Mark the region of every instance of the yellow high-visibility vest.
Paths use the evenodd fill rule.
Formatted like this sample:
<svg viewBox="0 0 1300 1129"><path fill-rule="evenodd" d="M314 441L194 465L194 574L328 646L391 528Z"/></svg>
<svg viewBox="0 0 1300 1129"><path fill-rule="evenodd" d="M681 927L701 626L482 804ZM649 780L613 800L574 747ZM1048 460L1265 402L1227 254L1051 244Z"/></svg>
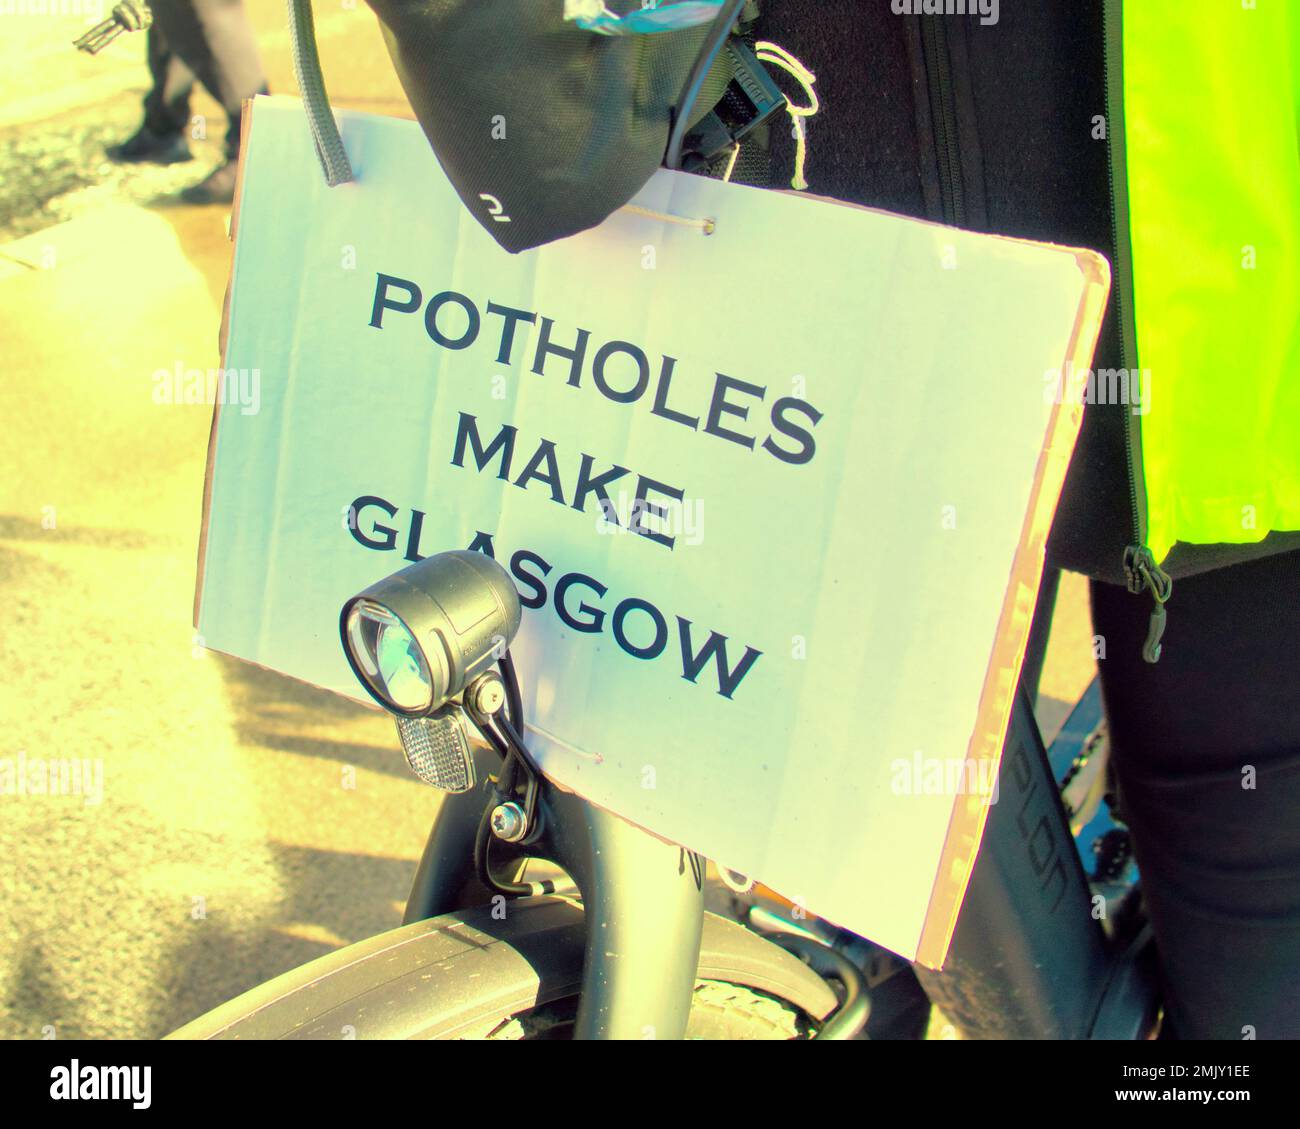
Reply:
<svg viewBox="0 0 1300 1129"><path fill-rule="evenodd" d="M1122 143L1115 179L1120 240L1126 210L1129 263L1118 262L1117 283L1131 285L1121 317L1127 324L1131 387L1147 387L1146 401L1130 407L1140 444L1133 484L1141 534L1157 563L1177 541L1196 544L1257 542L1271 531L1300 531L1300 0L1232 0L1189 4L1184 0L1107 0L1108 20L1118 16L1122 26L1122 106ZM1116 27L1108 23L1108 67L1113 67Z"/></svg>

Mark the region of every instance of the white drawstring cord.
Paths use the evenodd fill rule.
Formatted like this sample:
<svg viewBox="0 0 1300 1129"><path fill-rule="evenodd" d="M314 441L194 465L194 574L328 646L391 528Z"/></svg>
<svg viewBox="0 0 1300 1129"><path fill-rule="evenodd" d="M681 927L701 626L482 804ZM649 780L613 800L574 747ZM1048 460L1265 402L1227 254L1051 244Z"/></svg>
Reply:
<svg viewBox="0 0 1300 1129"><path fill-rule="evenodd" d="M732 146L730 157L721 179L725 182L730 182L732 176L737 162L740 150L740 144L738 143Z"/></svg>
<svg viewBox="0 0 1300 1129"><path fill-rule="evenodd" d="M786 108L793 124L796 144L795 170L791 182L792 188L802 191L809 187L804 174L807 152L805 120L819 112L820 104L814 86L817 77L795 57L783 48L769 41L757 41L755 45L755 55L760 61L773 63L785 71L799 83L808 96L809 105L800 107L788 102Z"/></svg>
<svg viewBox="0 0 1300 1129"><path fill-rule="evenodd" d="M809 105L801 107L788 103L786 107L794 126L796 145L796 162L791 184L794 189L802 191L809 187L804 174L807 151L804 119L815 115L821 107L814 86L817 77L795 57L783 48L769 41L758 41L755 45L755 56L761 61L773 63L787 72L801 85L808 97ZM717 227L713 218L695 219L671 215L631 204L627 204L618 210L669 223L702 228L704 235L711 235ZM732 146L730 157L722 178L724 182L730 182L740 151L740 144Z"/></svg>
<svg viewBox="0 0 1300 1129"><path fill-rule="evenodd" d="M695 219L657 211L629 203L622 206L619 211L657 220L667 223L683 226L700 228L704 235L712 235L716 228L716 220L712 218Z"/></svg>

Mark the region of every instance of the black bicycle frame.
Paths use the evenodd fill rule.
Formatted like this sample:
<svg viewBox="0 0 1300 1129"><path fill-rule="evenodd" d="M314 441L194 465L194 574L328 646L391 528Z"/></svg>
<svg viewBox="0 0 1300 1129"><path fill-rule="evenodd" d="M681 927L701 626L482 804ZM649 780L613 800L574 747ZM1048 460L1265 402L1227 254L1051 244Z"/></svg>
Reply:
<svg viewBox="0 0 1300 1129"><path fill-rule="evenodd" d="M1027 694L1018 694L1001 761L998 802L993 804L944 970L915 969L929 997L966 1036L980 1038L1132 1038L1140 1035L1149 1002L1148 950L1114 954L1093 914L1090 893ZM685 1031L699 950L703 913L702 860L542 780L538 804L544 821L541 838L528 852L554 861L572 877L582 895L588 925L583 987L575 1038L678 1038ZM477 791L444 799L418 868L405 917L407 923L486 901L491 895L473 878L473 841L487 799ZM1080 709L1101 718L1095 694Z"/></svg>
<svg viewBox="0 0 1300 1129"><path fill-rule="evenodd" d="M582 895L587 931L582 992L573 1035L579 1039L679 1039L685 1032L692 999L704 920L703 859L653 835L540 778L537 807L543 824L539 840L529 844L528 854L555 862L571 877ZM482 789L444 798L420 861L404 917L404 924L487 901L493 895L477 881L471 864L475 836L487 799ZM479 766L481 780L500 758L485 751ZM496 842L492 848L508 863L510 848Z"/></svg>

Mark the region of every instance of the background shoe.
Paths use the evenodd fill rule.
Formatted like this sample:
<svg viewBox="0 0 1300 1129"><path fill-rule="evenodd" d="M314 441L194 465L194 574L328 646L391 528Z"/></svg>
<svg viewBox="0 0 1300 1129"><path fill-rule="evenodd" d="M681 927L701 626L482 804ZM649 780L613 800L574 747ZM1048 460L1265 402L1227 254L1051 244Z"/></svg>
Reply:
<svg viewBox="0 0 1300 1129"><path fill-rule="evenodd" d="M188 203L195 204L229 203L233 201L238 166L236 160L229 160L211 173L197 184L183 190L180 194L181 199Z"/></svg>
<svg viewBox="0 0 1300 1129"><path fill-rule="evenodd" d="M191 160L193 156L183 133L157 134L143 124L134 135L124 142L107 147L106 152L110 160L121 163L141 163L146 162L167 165Z"/></svg>

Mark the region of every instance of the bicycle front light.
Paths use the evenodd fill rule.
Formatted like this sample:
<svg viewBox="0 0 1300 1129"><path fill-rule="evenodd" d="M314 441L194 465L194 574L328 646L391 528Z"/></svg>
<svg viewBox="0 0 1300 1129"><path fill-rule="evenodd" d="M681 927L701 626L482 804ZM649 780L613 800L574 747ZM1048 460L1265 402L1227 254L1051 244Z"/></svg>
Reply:
<svg viewBox="0 0 1300 1129"><path fill-rule="evenodd" d="M470 729L464 705L484 715L500 708L506 697L501 678L489 669L504 656L521 622L521 609L515 586L504 569L488 556L470 551L449 551L422 560L374 584L345 603L339 616L343 651L359 681L379 704L395 715L404 754L412 771L423 781L445 792L465 792L475 785L475 768Z"/></svg>
<svg viewBox="0 0 1300 1129"><path fill-rule="evenodd" d="M374 699L387 710L404 717L427 717L438 711L504 655L520 625L521 609L515 586L506 571L491 558L476 552L457 550L430 556L389 576L348 600L341 611L340 626L343 648L354 673Z"/></svg>

